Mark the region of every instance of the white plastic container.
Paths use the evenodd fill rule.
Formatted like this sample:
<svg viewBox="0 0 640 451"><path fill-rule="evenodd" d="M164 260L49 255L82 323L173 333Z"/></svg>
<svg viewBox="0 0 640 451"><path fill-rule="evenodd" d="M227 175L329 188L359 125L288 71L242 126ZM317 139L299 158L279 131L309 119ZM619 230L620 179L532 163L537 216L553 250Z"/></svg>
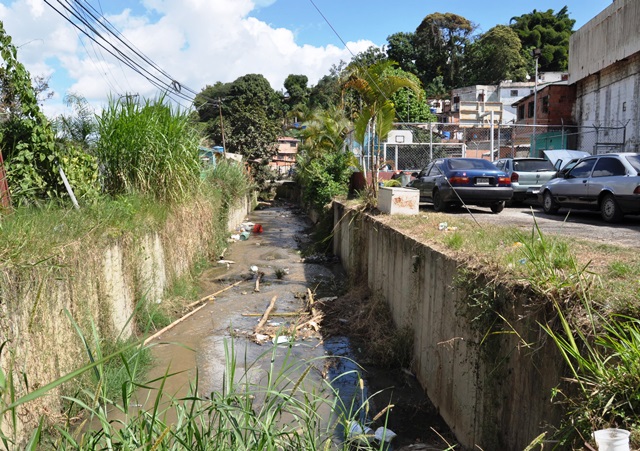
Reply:
<svg viewBox="0 0 640 451"><path fill-rule="evenodd" d="M621 429L610 428L601 430L593 432L593 436L596 442L599 451L630 451L629 438L631 432Z"/></svg>
<svg viewBox="0 0 640 451"><path fill-rule="evenodd" d="M417 215L419 211L420 194L418 189L391 187L380 187L378 194L378 208L382 213L394 214Z"/></svg>

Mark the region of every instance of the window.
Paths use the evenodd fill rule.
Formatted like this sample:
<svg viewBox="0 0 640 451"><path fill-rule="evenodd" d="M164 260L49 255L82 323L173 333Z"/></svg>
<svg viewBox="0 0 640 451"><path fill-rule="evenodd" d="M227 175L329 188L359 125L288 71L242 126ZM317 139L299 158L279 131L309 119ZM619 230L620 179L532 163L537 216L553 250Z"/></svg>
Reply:
<svg viewBox="0 0 640 451"><path fill-rule="evenodd" d="M442 161L437 161L431 166L430 171L427 175L432 176L438 176L442 174L442 171L440 167L439 167L442 163Z"/></svg>
<svg viewBox="0 0 640 451"><path fill-rule="evenodd" d="M290 142L290 147L295 148L297 147L297 142L293 141Z"/></svg>
<svg viewBox="0 0 640 451"><path fill-rule="evenodd" d="M588 159L579 162L568 174L569 178L580 178L587 177L590 175L594 165L597 159Z"/></svg>
<svg viewBox="0 0 640 451"><path fill-rule="evenodd" d="M542 112L545 113L549 113L549 96L547 95L542 98Z"/></svg>
<svg viewBox="0 0 640 451"><path fill-rule="evenodd" d="M555 170L552 164L549 160L539 159L525 159L521 160L514 160L514 170L524 172L532 172L551 171Z"/></svg>
<svg viewBox="0 0 640 451"><path fill-rule="evenodd" d="M513 97L517 97L518 95L518 91L517 89L515 90L511 90L510 92L510 96Z"/></svg>
<svg viewBox="0 0 640 451"><path fill-rule="evenodd" d="M418 177L422 177L426 176L429 172L429 171L433 165L433 163L430 163L419 173Z"/></svg>
<svg viewBox="0 0 640 451"><path fill-rule="evenodd" d="M478 96L478 101L480 102L484 102L485 98L485 94L483 93L479 93Z"/></svg>
<svg viewBox="0 0 640 451"><path fill-rule="evenodd" d="M622 176L626 175L626 170L623 164L617 159L613 157L604 157L599 159L595 166L592 176L593 177Z"/></svg>
<svg viewBox="0 0 640 451"><path fill-rule="evenodd" d="M532 101L530 101L527 106L528 106L528 113L527 117L530 118L534 117L534 102Z"/></svg>
<svg viewBox="0 0 640 451"><path fill-rule="evenodd" d="M521 120L525 118L525 104L523 103L519 105L518 106L518 120Z"/></svg>

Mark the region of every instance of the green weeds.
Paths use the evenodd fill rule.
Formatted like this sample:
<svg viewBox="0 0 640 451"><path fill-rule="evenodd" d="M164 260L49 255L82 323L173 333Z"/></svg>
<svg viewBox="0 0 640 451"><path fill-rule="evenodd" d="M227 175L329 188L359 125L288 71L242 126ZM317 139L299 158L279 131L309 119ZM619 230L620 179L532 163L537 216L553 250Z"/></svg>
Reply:
<svg viewBox="0 0 640 451"><path fill-rule="evenodd" d="M189 392L184 398L176 398L165 391L166 384L173 375L167 372L160 378L140 383L136 376L144 361L145 349L132 343L119 352L108 354L100 349L98 342L85 340L90 363L62 378L19 399L11 399L9 390L13 380L1 377L3 391L0 400L0 418L11 418L16 409L38 399L56 387L84 374L95 378L96 384L66 398L72 412L79 406L85 413L81 424L69 421L45 433L47 421L43 419L33 433L25 449L87 450L108 449L191 450L350 450L354 444L360 450L384 449L383 444L369 443L373 436L348 435L349 428L356 422L363 427L374 423L385 424L390 405L369 420L371 397L366 397L362 380L357 378L360 389L352 398L342 399L330 381L318 377L319 369L324 367L326 358L303 361L293 355L289 346L273 347L253 361L248 361L246 351L243 359L233 340L225 343L225 368L222 378L222 389L203 396L199 391L197 375L191 384ZM116 382L108 382L114 375L105 369L110 360L120 360L124 370ZM141 389L148 390L149 395L142 407L134 404L136 393ZM4 431L0 437L6 449L11 449L18 443ZM116 401L106 386L120 386L121 401Z"/></svg>

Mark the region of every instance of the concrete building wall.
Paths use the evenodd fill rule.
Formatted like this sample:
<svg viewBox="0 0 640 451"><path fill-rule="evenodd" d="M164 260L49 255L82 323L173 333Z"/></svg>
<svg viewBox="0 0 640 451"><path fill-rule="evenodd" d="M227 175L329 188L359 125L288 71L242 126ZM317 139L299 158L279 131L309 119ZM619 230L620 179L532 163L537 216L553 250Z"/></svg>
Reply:
<svg viewBox="0 0 640 451"><path fill-rule="evenodd" d="M343 205L335 203L333 249L353 280L365 281L375 294L383 296L388 303L397 327L407 326L414 331L414 362L412 368L426 393L465 449L522 450L549 425L558 425L559 413L550 401L551 391L561 380L563 366L561 357L540 328L537 322L546 323L545 310L524 288L498 289L496 305L478 305L481 300L480 292L486 289L487 281L479 274L475 284L465 284L470 270L464 263L395 230L374 217L346 209ZM491 313L494 307L508 323L482 315Z"/></svg>
<svg viewBox="0 0 640 451"><path fill-rule="evenodd" d="M614 139L620 141L624 139L624 151L640 152L640 111L638 100L640 93L640 53L635 54L577 82L575 117L578 124L582 126L613 127L625 127L625 135ZM602 136L600 141L607 141L610 137Z"/></svg>
<svg viewBox="0 0 640 451"><path fill-rule="evenodd" d="M636 0L615 0L612 4L574 33L570 38L569 53L569 83L575 83L635 54L640 51L640 30L637 26L640 22L640 3Z"/></svg>

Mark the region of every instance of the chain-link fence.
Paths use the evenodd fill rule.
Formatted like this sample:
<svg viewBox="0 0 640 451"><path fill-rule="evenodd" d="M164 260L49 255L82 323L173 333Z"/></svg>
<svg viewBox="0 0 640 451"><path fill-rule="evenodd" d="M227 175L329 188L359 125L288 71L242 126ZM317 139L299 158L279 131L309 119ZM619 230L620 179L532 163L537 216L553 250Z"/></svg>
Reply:
<svg viewBox="0 0 640 451"><path fill-rule="evenodd" d="M586 127L555 125L541 125L497 124L492 127L487 123L474 126L446 123L423 123L415 124L403 123L396 124L384 143L365 143L364 149L358 152L362 165L367 170L373 163L382 169L392 170L415 171L421 169L432 159L442 157L472 157L493 160L504 157L544 157L543 150L558 149L581 150L594 154L624 151L625 135L626 127Z"/></svg>

